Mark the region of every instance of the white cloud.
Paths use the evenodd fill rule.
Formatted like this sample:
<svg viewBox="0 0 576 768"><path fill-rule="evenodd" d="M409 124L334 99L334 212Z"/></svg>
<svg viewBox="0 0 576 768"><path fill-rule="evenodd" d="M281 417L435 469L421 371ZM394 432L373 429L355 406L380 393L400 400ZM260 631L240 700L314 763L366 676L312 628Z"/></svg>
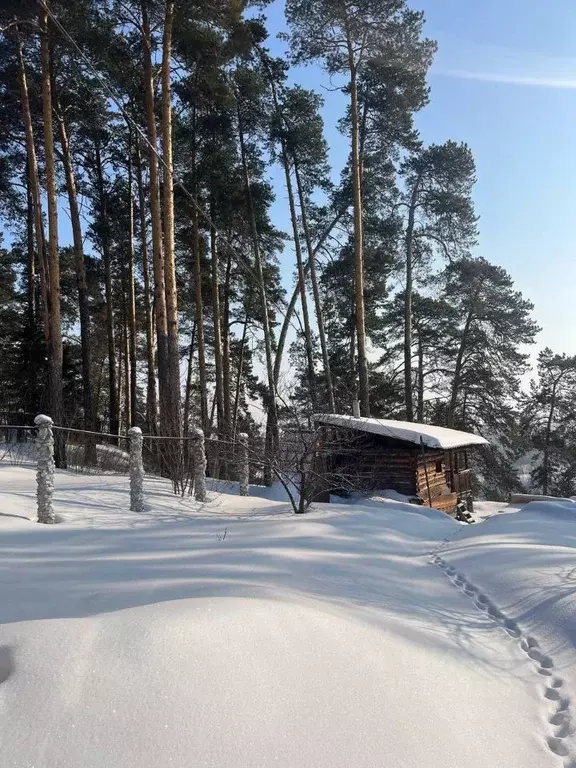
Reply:
<svg viewBox="0 0 576 768"><path fill-rule="evenodd" d="M526 86L531 86L562 89L572 89L576 88L576 77L568 77L564 78L552 77L508 74L495 72L478 72L463 70L435 70L435 74L462 79Z"/></svg>
<svg viewBox="0 0 576 768"><path fill-rule="evenodd" d="M576 58L558 57L510 47L483 45L465 42L455 43L449 40L442 43L432 71L437 75L456 78L521 86L541 87L559 89L576 89Z"/></svg>

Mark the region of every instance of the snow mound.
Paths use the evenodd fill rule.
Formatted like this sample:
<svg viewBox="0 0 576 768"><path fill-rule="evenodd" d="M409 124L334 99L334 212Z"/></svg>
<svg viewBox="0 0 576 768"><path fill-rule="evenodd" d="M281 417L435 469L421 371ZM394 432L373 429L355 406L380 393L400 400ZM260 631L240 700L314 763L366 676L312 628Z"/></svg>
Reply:
<svg viewBox="0 0 576 768"><path fill-rule="evenodd" d="M389 499L372 506L319 505L310 515L293 516L284 503L212 492L209 504L173 497L166 481L147 482L147 513L128 512L129 490L122 477L56 474L55 507L67 520L58 526L34 525L34 471L4 467L0 469L0 768L164 768L171 765L213 768L378 768L389 765L399 768L553 768L561 754L569 766L576 754L569 732L576 660L572 632L561 621L571 621L576 563L573 521L529 511L492 518L482 525L463 527L443 514Z"/></svg>
<svg viewBox="0 0 576 768"><path fill-rule="evenodd" d="M502 746L490 745L490 735L498 731L507 710L480 670L469 670L467 662L411 642L391 627L382 628L324 604L277 595L273 599L239 598L198 598L153 605L80 619L55 620L9 625L4 640L13 650L14 671L2 687L2 704L12 727L3 730L2 764L94 768L163 768L168 765L237 766L315 766L327 768L379 766L385 754L400 768L420 766L496 766ZM536 766L518 728L507 729L518 758L507 765ZM482 711L482 720L470 739L470 685L475 689L474 718ZM482 760L477 754L478 741L484 744ZM437 707L439 699L450 706Z"/></svg>

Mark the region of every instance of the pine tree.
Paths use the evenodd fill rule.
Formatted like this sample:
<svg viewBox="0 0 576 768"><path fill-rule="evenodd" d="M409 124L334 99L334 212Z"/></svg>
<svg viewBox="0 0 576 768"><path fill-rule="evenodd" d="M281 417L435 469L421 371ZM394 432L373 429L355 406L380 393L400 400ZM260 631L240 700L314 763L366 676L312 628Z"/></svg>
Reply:
<svg viewBox="0 0 576 768"><path fill-rule="evenodd" d="M576 422L576 410L574 406L574 392L576 388L576 357L570 357L565 354L554 354L550 348L546 348L538 355L537 372L537 380L532 381L530 393L524 411L523 420L530 433L534 454L531 476L533 484L545 495L550 493L565 496L573 495L576 489L576 442L574 438Z"/></svg>
<svg viewBox="0 0 576 768"><path fill-rule="evenodd" d="M370 416L370 400L366 332L366 317L364 287L365 238L364 233L363 191L364 180L363 131L367 107L363 110L360 100L361 81L365 73L385 62L391 62L393 68L405 67L424 78L434 46L428 41L421 41L422 14L409 10L404 3L396 0L363 0L353 3L348 0L325 0L318 2L311 0L288 0L286 7L287 18L291 29L291 43L295 61L321 60L330 75L341 75L347 79L344 87L350 98L350 111L351 169L353 209L354 284L355 328L357 345L358 391L363 415Z"/></svg>
<svg viewBox="0 0 576 768"><path fill-rule="evenodd" d="M476 223L471 195L475 177L474 161L468 146L449 141L444 144L417 149L402 165L401 174L404 183L406 215L405 236L405 253L404 381L406 420L414 421L412 367L412 299L415 269L425 267L435 255L451 260L468 255L475 241Z"/></svg>

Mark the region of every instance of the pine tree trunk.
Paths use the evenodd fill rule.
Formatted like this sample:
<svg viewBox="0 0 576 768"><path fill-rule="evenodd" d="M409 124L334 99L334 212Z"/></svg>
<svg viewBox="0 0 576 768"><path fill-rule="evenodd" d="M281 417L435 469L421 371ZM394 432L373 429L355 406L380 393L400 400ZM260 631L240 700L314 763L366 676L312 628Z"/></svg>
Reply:
<svg viewBox="0 0 576 768"><path fill-rule="evenodd" d="M118 416L119 408L116 359L116 347L114 321L114 309L112 279L112 270L109 239L109 225L107 211L107 197L104 185L103 172L100 148L97 142L95 146L96 177L99 205L100 232L105 281L106 324L108 359L109 422L109 432L115 435L119 434L119 420Z"/></svg>
<svg viewBox="0 0 576 768"><path fill-rule="evenodd" d="M40 187L33 126L30 107L26 71L21 41L16 26L16 37L19 71L20 98L22 115L25 131L27 162L34 216L34 227L40 275L42 304L42 315L44 338L47 345L49 340L50 327L48 313L48 281L46 251L46 242L43 219Z"/></svg>
<svg viewBox="0 0 576 768"><path fill-rule="evenodd" d="M410 422L414 421L412 379L412 308L413 286L413 250L415 219L416 209L422 173L417 175L411 195L408 213L408 218L405 242L405 292L404 315L404 384L406 420Z"/></svg>
<svg viewBox="0 0 576 768"><path fill-rule="evenodd" d="M469 310L465 323L457 355L453 380L451 390L451 394L447 416L447 427L453 427L455 423L456 408L460 389L462 370L463 359L466 348L468 337L474 314L474 305Z"/></svg>
<svg viewBox="0 0 576 768"><path fill-rule="evenodd" d="M418 339L418 368L417 375L418 379L417 404L417 419L419 423L423 423L424 419L424 353L422 341L419 334Z"/></svg>
<svg viewBox="0 0 576 768"><path fill-rule="evenodd" d="M174 234L174 192L173 169L171 78L172 33L174 10L174 0L165 0L165 20L163 42L162 77L162 145L163 149L164 239L164 269L166 304L168 373L167 380L166 407L169 423L169 434L176 436L181 434L181 411L180 362L177 291Z"/></svg>
<svg viewBox="0 0 576 768"><path fill-rule="evenodd" d="M225 434L223 392L223 376L221 330L221 319L219 273L219 260L216 231L212 225L210 229L211 275L211 286L214 340L215 380L215 388L217 423L217 432L222 439ZM210 217L214 222L215 210L213 203L210 205Z"/></svg>
<svg viewBox="0 0 576 768"><path fill-rule="evenodd" d="M561 378L561 376L554 380L551 396L551 399L549 412L547 420L543 456L543 471L542 494L547 496L549 488L550 458L550 446L552 431L553 418L556 405L556 391Z"/></svg>
<svg viewBox="0 0 576 768"><path fill-rule="evenodd" d="M406 421L413 422L414 418L413 409L412 376L412 304L413 282L412 243L414 220L414 208L410 206L408 226L406 237L405 287L404 306L404 377L405 415Z"/></svg>
<svg viewBox="0 0 576 768"><path fill-rule="evenodd" d="M147 426L150 434L157 434L157 409L154 335L153 312L151 298L147 236L146 206L143 181L143 177L139 138L136 136L136 169L138 192L139 218L142 266L142 271L144 283L144 298L145 320L147 363L147 391L146 408Z"/></svg>
<svg viewBox="0 0 576 768"><path fill-rule="evenodd" d="M223 295L224 299L223 304L221 328L223 361L223 388L224 416L225 434L229 439L232 433L231 413L230 366L230 301L232 258L232 253L230 247L227 251L227 256L225 278Z"/></svg>
<svg viewBox="0 0 576 768"><path fill-rule="evenodd" d="M290 166L287 153L286 141L282 137L281 142L281 159L284 170L294 242L297 265L297 281L302 311L304 331L304 338L307 362L307 376L310 399L313 413L317 410L317 397L313 347L309 316L304 269L297 216L296 212ZM281 118L283 118L279 103L274 79L267 65L272 95L276 114ZM310 267L313 261L309 259Z"/></svg>
<svg viewBox="0 0 576 768"><path fill-rule="evenodd" d="M135 415L132 409L132 405L133 401L132 397L130 360L131 354L131 347L129 335L129 318L125 317L126 322L123 329L124 347L124 381L125 401L124 405L125 409L125 429L127 433L134 422Z"/></svg>
<svg viewBox="0 0 576 768"><path fill-rule="evenodd" d="M48 15L44 7L40 13L43 116L46 183L49 233L48 250L49 296L49 312L50 334L48 349L48 386L50 409L50 415L57 426L63 426L63 406L62 375L63 353L60 308L60 282L57 197L55 159L52 114L52 100L48 22ZM57 468L65 466L65 443L61 433L57 433L55 444L55 460Z"/></svg>
<svg viewBox="0 0 576 768"><path fill-rule="evenodd" d="M237 440L236 439L240 394L244 361L244 353L246 341L248 325L248 316L246 316L243 327L243 331L240 344L240 352L236 379L234 403L232 421L232 432L233 440Z"/></svg>
<svg viewBox="0 0 576 768"><path fill-rule="evenodd" d="M278 386L280 371L288 332L297 302L299 295L299 282L297 281L292 293L292 295L284 314L284 318L278 340L275 357L274 366L274 376L275 386ZM322 246L341 217L342 213L338 213L324 231L315 247L312 251L315 257ZM304 276L306 277L310 271L311 263L309 259L304 266Z"/></svg>
<svg viewBox="0 0 576 768"><path fill-rule="evenodd" d="M125 391L125 402L128 403L128 394L125 390L124 386L125 378L125 365L126 357L125 353L126 349L125 342L126 336L125 289L125 281L123 278L122 283L122 292L121 319L120 328L118 334L118 363L117 380L118 384L117 399L117 412L116 416L118 424L118 434L122 425L123 394ZM125 414L127 409L125 406L124 412Z"/></svg>
<svg viewBox="0 0 576 768"><path fill-rule="evenodd" d="M148 7L148 0L141 0L142 16L143 80L145 96L145 108L149 164L154 284L154 306L156 322L158 376L159 383L160 431L164 433L170 428L170 418L168 380L168 335L164 260L162 246L162 223L157 151L157 136L154 103L154 93L152 59L152 45Z"/></svg>
<svg viewBox="0 0 576 768"><path fill-rule="evenodd" d="M352 176L354 219L354 271L355 293L355 320L357 340L358 387L361 411L362 416L370 416L370 406L369 379L366 346L364 291L363 217L362 212L360 140L360 134L358 102L357 70L354 59L351 39L348 35L348 43L350 78L351 117L352 129Z"/></svg>
<svg viewBox="0 0 576 768"><path fill-rule="evenodd" d="M27 384L26 406L27 413L35 413L39 412L38 399L38 388L37 384L38 374L37 348L36 307L36 256L34 222L34 203L31 178L32 174L31 165L27 159L26 166L26 189L27 197L26 230L27 252L26 287L27 303L26 324L27 348L26 352L27 364Z"/></svg>
<svg viewBox="0 0 576 768"><path fill-rule="evenodd" d="M72 231L79 310L82 366L83 405L84 411L84 429L94 431L94 411L91 381L91 343L90 316L84 252L75 174L72 162L66 126L63 115L59 108L58 121L60 142L65 175Z"/></svg>
<svg viewBox="0 0 576 768"><path fill-rule="evenodd" d="M31 334L34 332L36 319L36 255L34 229L34 204L32 188L32 172L30 163L27 159L26 166L26 191L27 195L26 222L27 259L26 278L27 314L27 326ZM32 341L32 334L29 339Z"/></svg>
<svg viewBox="0 0 576 768"><path fill-rule="evenodd" d="M138 426L137 383L137 355L136 316L135 277L134 232L133 172L132 159L132 143L130 134L128 165L129 228L128 237L128 304L127 308L129 337L128 342L130 353L130 379L129 383L130 395L130 410L131 418L128 425L129 430L132 426Z"/></svg>
<svg viewBox="0 0 576 768"><path fill-rule="evenodd" d="M306 204L303 187L301 181L298 162L294 155L293 162L298 193L302 222L308 255L308 261L312 286L318 330L320 341L327 391L329 409L331 413L336 413L331 369L322 308L316 265L316 255L313 248L308 223Z"/></svg>
<svg viewBox="0 0 576 768"><path fill-rule="evenodd" d="M269 393L267 428L267 457L273 461L277 450L279 437L278 428L278 420L276 400L276 388L274 373L272 342L269 319L267 295L258 235L257 225L248 169L241 110L238 104L238 129L242 164L253 245L256 272L261 303L267 376ZM267 478L268 482L272 478Z"/></svg>
<svg viewBox="0 0 576 768"><path fill-rule="evenodd" d="M196 149L196 135L197 115L196 106L193 104L192 115L192 156L191 160L192 172L194 176L192 208L191 213L192 235L192 254L193 258L192 271L194 278L195 304L195 316L198 352L198 366L201 428L207 434L209 423L205 344L203 299L202 288L202 271L200 247L199 217L198 212L198 187L196 177L197 154Z"/></svg>
<svg viewBox="0 0 576 768"><path fill-rule="evenodd" d="M191 406L192 382L192 376L196 330L196 324L194 320L191 336L188 358L186 382L183 415L183 433L184 437L188 436L190 429L189 421Z"/></svg>
<svg viewBox="0 0 576 768"><path fill-rule="evenodd" d="M202 287L202 272L200 252L200 239L197 207L193 207L192 214L192 236L193 258L193 269L195 292L195 314L197 333L198 357L201 421L203 431L207 433L209 425L205 346L204 327L204 317Z"/></svg>

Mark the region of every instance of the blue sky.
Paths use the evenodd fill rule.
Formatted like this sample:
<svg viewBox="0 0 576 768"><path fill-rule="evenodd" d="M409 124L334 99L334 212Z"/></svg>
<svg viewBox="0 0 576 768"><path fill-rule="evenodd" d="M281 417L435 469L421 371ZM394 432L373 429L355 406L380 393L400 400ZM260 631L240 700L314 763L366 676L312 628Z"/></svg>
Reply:
<svg viewBox="0 0 576 768"><path fill-rule="evenodd" d="M546 4L528 0L416 0L412 6L426 11L426 35L437 40L440 47L429 79L431 90L430 104L416 118L424 142L440 142L450 139L469 143L478 165L475 201L481 224L478 254L507 268L520 291L535 304L535 317L543 329L537 340L537 349L549 344L557 352L576 353L573 313L576 278L575 239L571 222L576 220L576 49L573 38L576 27L576 4L571 0L553 0ZM326 77L318 67L309 67L296 73L295 81L323 93L326 100L324 114L333 165L339 169L347 154L346 140L337 131L335 125L345 106L341 95L325 91ZM272 38L285 28L283 0L277 0L266 11ZM279 186L274 216L280 218L279 225L288 230L284 190ZM271 40L271 48L279 54L284 48L281 43ZM286 264L286 278L292 267Z"/></svg>

